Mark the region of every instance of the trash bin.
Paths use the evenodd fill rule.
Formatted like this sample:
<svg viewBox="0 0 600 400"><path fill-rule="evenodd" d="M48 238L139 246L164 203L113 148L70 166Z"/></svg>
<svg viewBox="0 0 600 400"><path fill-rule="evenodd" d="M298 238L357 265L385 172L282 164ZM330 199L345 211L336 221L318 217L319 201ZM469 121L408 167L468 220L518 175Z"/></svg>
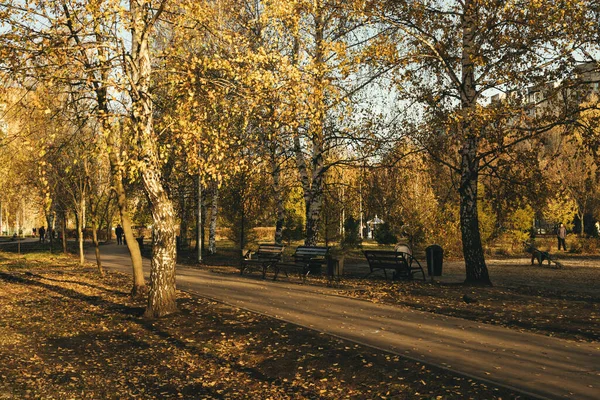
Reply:
<svg viewBox="0 0 600 400"><path fill-rule="evenodd" d="M143 242L144 238L143 236L141 237L136 238L136 240L138 243L140 250L144 249L143 248Z"/></svg>
<svg viewBox="0 0 600 400"><path fill-rule="evenodd" d="M428 274L430 276L442 276L443 256L443 250L441 246L435 244L426 248L426 255Z"/></svg>
<svg viewBox="0 0 600 400"><path fill-rule="evenodd" d="M340 279L343 274L344 262L344 257L339 259L331 257L327 258L327 267L328 285L332 286L334 281L339 283Z"/></svg>

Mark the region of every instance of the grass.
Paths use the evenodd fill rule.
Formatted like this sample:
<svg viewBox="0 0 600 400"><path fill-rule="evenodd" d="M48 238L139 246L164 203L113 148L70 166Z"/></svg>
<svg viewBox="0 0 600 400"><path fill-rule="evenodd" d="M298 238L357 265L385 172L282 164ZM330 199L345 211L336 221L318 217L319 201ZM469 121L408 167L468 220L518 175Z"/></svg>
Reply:
<svg viewBox="0 0 600 400"><path fill-rule="evenodd" d="M113 272L102 278L90 267L78 267L72 258L38 253L23 255L0 253L0 361L0 399L100 399L174 399L178 398L229 399L363 399L367 398L414 399L481 399L522 398L517 394L425 365L232 307L178 293L180 314L157 320L146 320L141 317L144 305L128 296L130 278Z"/></svg>

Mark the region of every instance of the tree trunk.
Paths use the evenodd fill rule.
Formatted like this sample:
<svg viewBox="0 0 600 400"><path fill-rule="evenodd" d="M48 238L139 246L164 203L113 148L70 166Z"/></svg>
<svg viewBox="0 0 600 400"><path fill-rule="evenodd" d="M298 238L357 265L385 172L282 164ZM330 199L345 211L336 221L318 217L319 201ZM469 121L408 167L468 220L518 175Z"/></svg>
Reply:
<svg viewBox="0 0 600 400"><path fill-rule="evenodd" d="M46 239L49 239L49 243L50 253L53 253L53 249L52 232L52 228L51 230L52 224L52 217L49 212L46 216L46 220L48 229L46 231Z"/></svg>
<svg viewBox="0 0 600 400"><path fill-rule="evenodd" d="M217 182L214 183L213 192L211 206L211 210L209 230L209 243L208 248L209 254L213 255L217 253L216 240L217 219L218 213L219 190L219 186Z"/></svg>
<svg viewBox="0 0 600 400"><path fill-rule="evenodd" d="M80 203L80 208L77 213L77 219L76 217L77 227L78 238L79 260L80 258L79 263L82 267L85 263L84 244L84 240L83 223L81 209L81 205ZM48 229L48 232L51 232L51 229Z"/></svg>
<svg viewBox="0 0 600 400"><path fill-rule="evenodd" d="M131 228L131 222L127 208L127 198L123 183L123 165L120 153L120 148L116 130L111 125L109 119L109 106L107 82L111 81L109 77L112 63L106 53L103 36L96 29L96 36L97 50L100 62L99 67L87 59L88 55L85 48L81 48L82 57L85 61L89 76L92 82L98 105L98 118L103 131L103 135L106 141L109 160L115 193L122 226L132 262L133 286L131 292L132 296L136 297L145 293L145 281L143 272L141 252ZM78 33L75 29L72 17L68 11L67 4L62 4L67 18L72 37L78 37ZM107 221L107 229L109 233L111 228L110 221Z"/></svg>
<svg viewBox="0 0 600 400"><path fill-rule="evenodd" d="M113 186L116 196L118 209L126 243L128 248L132 264L133 284L131 291L131 296L136 297L144 295L146 291L146 287L143 269L141 252L132 230L132 226L127 204L127 196L123 182L123 175L122 164L117 137L117 131L108 123L107 116L103 116L102 122L105 139L107 143L109 160L113 182Z"/></svg>
<svg viewBox="0 0 600 400"><path fill-rule="evenodd" d="M179 198L180 214L179 237L179 251L184 247L184 245L187 241L188 220L187 219L187 200L185 195L185 191L180 186L179 191Z"/></svg>
<svg viewBox="0 0 600 400"><path fill-rule="evenodd" d="M105 222L106 224L106 230L105 241L107 242L111 240L111 222L113 219L114 213L114 209L112 206L113 197L112 196L113 193L110 193L102 216L98 225L99 231L102 227L102 223Z"/></svg>
<svg viewBox="0 0 600 400"><path fill-rule="evenodd" d="M152 255L150 277L150 287L147 307L145 313L145 317L161 317L177 311L176 300L176 283L175 276L176 258L175 211L164 190L160 181L160 172L147 168L142 175L144 186L150 200L154 234L153 239Z"/></svg>
<svg viewBox="0 0 600 400"><path fill-rule="evenodd" d="M491 285L483 250L479 229L477 201L479 168L479 128L473 119L477 96L474 65L476 44L474 39L476 22L475 15L477 11L473 0L464 0L462 58L461 63L462 67L461 104L461 113L458 125L459 130L458 134L463 138L463 143L460 151L461 159L460 171L461 175L461 184L459 189L460 201L460 217L462 241L466 272L466 283L484 285Z"/></svg>
<svg viewBox="0 0 600 400"><path fill-rule="evenodd" d="M304 193L306 222L305 237L305 246L316 246L318 242L318 235L322 209L324 177L325 173L324 160L325 125L326 113L325 94L326 80L325 71L327 70L325 61L327 50L324 37L325 22L321 7L317 7L314 20L315 28L314 38L315 42L315 54L314 61L316 73L314 78L313 87L314 92L311 97L312 112L308 136L310 160L310 165L306 160L300 146L300 140L298 135L295 139L297 162Z"/></svg>
<svg viewBox="0 0 600 400"><path fill-rule="evenodd" d="M62 243L63 253L67 255L68 250L67 245L67 239L68 241L67 234L67 221L66 212L63 212L62 217Z"/></svg>
<svg viewBox="0 0 600 400"><path fill-rule="evenodd" d="M197 194L196 223L196 247L197 255L196 262L201 265L203 261L203 234L202 234L204 227L203 228L202 207L203 197L202 184L200 174L198 174L197 181Z"/></svg>
<svg viewBox="0 0 600 400"><path fill-rule="evenodd" d="M242 172L241 176L240 197L240 205L239 203L240 211L240 227L241 225L240 234L240 254L243 254L244 250L246 246L246 237L245 233L246 229L246 210L245 206L246 194L246 172Z"/></svg>
<svg viewBox="0 0 600 400"><path fill-rule="evenodd" d="M322 207L322 194L318 193L310 193L309 198L306 204L306 233L305 246L317 246L318 242L319 224L320 224Z"/></svg>
<svg viewBox="0 0 600 400"><path fill-rule="evenodd" d="M99 274L104 277L104 271L102 265L100 252L97 231L98 228L97 225L95 218L92 222L92 240L94 245L95 251L96 261L98 269Z"/></svg>
<svg viewBox="0 0 600 400"><path fill-rule="evenodd" d="M161 182L160 161L156 135L153 128L153 104L150 93L150 81L152 69L149 46L149 36L154 24L165 5L164 1L158 4L158 10L154 10L145 2L141 4L136 0L130 0L131 32L131 50L129 70L130 92L132 110L131 115L134 131L136 135L140 159L143 163L142 180L145 192L148 197L153 221L153 242L150 277L150 288L145 316L150 318L161 317L177 311L176 298L176 282L175 278L176 258L175 210Z"/></svg>
<svg viewBox="0 0 600 400"><path fill-rule="evenodd" d="M281 244L283 240L282 237L285 212L284 199L282 194L281 179L281 167L278 162L277 158L276 149L272 155L272 169L273 189L276 205L276 220L275 241L277 244Z"/></svg>
<svg viewBox="0 0 600 400"><path fill-rule="evenodd" d="M475 144L468 139L464 147L464 153L462 157L461 185L459 190L460 198L460 216L463 252L466 269L466 278L465 283L487 285L491 284L485 260L479 229L477 199L478 190L477 186L478 182L478 163L473 152Z"/></svg>

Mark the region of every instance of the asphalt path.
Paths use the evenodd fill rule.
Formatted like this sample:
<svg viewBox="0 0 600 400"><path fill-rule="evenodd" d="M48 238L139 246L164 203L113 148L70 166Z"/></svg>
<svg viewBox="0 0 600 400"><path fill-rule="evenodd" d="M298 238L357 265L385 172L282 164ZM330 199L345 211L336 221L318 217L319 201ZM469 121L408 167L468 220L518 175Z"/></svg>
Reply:
<svg viewBox="0 0 600 400"><path fill-rule="evenodd" d="M600 343L583 343L524 332L462 319L418 311L403 307L378 304L336 295L335 289L258 279L254 277L217 274L194 268L178 267L177 284L179 288L207 298L266 315L375 348L441 367L463 375L521 392L532 397L555 399L600 399ZM105 267L131 274L130 263L126 246L113 245L102 246L102 260ZM149 260L144 260L145 273L149 275ZM88 253L89 261L93 260L93 254Z"/></svg>

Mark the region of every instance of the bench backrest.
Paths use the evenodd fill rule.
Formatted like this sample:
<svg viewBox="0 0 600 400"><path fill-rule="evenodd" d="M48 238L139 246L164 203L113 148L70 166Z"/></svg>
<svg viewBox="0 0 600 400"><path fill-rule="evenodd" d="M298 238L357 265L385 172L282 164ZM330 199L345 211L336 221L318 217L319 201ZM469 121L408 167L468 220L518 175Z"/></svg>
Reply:
<svg viewBox="0 0 600 400"><path fill-rule="evenodd" d="M322 259L326 258L329 254L329 247L309 246L298 246L293 256L296 261L306 261L314 259Z"/></svg>
<svg viewBox="0 0 600 400"><path fill-rule="evenodd" d="M371 268L396 268L404 266L408 267L406 258L405 253L401 252L393 251L369 250L365 250L364 253Z"/></svg>
<svg viewBox="0 0 600 400"><path fill-rule="evenodd" d="M257 251L253 255L258 259L280 259L284 249L284 245L274 244L260 244Z"/></svg>

